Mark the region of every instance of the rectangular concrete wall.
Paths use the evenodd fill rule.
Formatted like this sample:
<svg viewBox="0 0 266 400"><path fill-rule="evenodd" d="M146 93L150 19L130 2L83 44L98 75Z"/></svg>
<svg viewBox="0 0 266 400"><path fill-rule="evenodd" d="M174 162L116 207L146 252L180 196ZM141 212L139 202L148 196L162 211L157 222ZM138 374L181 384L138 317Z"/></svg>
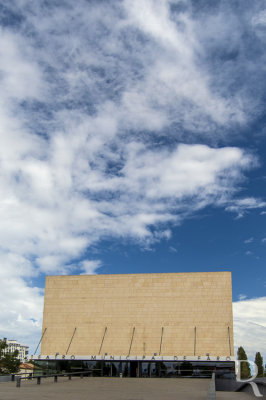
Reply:
<svg viewBox="0 0 266 400"><path fill-rule="evenodd" d="M231 272L212 272L210 273L165 273L109 275L55 276L48 276L46 280L43 327L46 331L42 341L41 355L66 354L74 331L75 333L67 354L82 355L129 355L162 355L199 355L204 356L208 353L212 356L226 356L233 355L233 330Z"/></svg>

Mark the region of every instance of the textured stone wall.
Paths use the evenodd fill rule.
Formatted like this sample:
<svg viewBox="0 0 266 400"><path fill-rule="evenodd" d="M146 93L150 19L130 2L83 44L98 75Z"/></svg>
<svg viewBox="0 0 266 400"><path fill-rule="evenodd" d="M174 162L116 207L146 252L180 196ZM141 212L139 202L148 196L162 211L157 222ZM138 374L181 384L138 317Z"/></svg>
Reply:
<svg viewBox="0 0 266 400"><path fill-rule="evenodd" d="M43 326L46 331L42 341L41 354L52 355L57 353L65 355L75 329L76 329L68 354L81 355L95 355L108 353L108 355L128 355L131 343L130 355L184 355L201 355L226 356L230 355L229 332L230 332L231 353L233 348L232 292L230 272L210 272L206 273L177 273L67 276L48 276L46 280Z"/></svg>

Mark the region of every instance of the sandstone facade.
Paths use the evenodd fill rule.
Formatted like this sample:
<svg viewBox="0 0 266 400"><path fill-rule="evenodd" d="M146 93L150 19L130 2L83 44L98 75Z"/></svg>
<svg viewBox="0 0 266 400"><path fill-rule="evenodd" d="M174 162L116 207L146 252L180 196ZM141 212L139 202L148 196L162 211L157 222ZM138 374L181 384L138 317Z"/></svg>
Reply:
<svg viewBox="0 0 266 400"><path fill-rule="evenodd" d="M46 278L43 329L44 335L42 340L41 355L63 354L84 355L149 355L171 356L175 355L198 356L233 356L233 328L231 272L205 272L203 273L162 273L140 274L66 276L50 276Z"/></svg>

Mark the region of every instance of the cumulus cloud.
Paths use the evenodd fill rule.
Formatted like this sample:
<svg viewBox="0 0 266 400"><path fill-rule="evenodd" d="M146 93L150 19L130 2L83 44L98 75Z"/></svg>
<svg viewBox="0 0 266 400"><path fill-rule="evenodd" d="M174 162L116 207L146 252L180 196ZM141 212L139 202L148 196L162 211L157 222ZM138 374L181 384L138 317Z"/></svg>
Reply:
<svg viewBox="0 0 266 400"><path fill-rule="evenodd" d="M100 260L84 260L80 263L80 267L82 271L85 271L81 274L95 274L97 270L102 264Z"/></svg>
<svg viewBox="0 0 266 400"><path fill-rule="evenodd" d="M12 311L8 317L6 309L0 310L0 318L13 332L2 329L9 336L17 330L24 336L28 322L29 339L40 326L42 293L32 282L39 274L95 273L101 265L101 260L91 260L87 255L89 247L105 238L129 238L148 248L150 244L171 237L171 226L209 205L221 207L242 217L247 210L266 206L263 200L238 194L246 173L259 164L254 154L225 143L236 127L244 126L257 103L244 82L238 82L233 93L230 77L234 52L242 53L233 76L243 76L238 72L246 65L241 33L234 28L239 15L221 9L216 16L198 14L196 19L190 2L179 12L170 1L145 0L140 5L130 0L119 2L89 2L81 0L74 4L70 1L60 2L3 1L4 16L0 37L0 226L1 296L8 294L2 288L12 285ZM217 47L225 49L219 60L211 55ZM256 10L251 10L246 29L251 25ZM221 34L214 35L214 26L221 26ZM28 299L24 307L20 306L22 297Z"/></svg>

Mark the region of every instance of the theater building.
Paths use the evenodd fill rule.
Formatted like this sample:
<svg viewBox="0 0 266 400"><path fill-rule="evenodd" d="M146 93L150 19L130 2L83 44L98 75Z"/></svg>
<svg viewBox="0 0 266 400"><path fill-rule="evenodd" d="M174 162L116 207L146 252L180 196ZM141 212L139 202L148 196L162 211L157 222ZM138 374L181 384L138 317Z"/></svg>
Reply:
<svg viewBox="0 0 266 400"><path fill-rule="evenodd" d="M139 274L65 276L50 276L46 278L43 324L41 343L41 356L32 356L39 368L50 371L77 371L85 368L91 376L108 376L152 377L209 376L212 371L223 371L232 374L234 370L231 272L205 272L203 273L161 273Z"/></svg>

